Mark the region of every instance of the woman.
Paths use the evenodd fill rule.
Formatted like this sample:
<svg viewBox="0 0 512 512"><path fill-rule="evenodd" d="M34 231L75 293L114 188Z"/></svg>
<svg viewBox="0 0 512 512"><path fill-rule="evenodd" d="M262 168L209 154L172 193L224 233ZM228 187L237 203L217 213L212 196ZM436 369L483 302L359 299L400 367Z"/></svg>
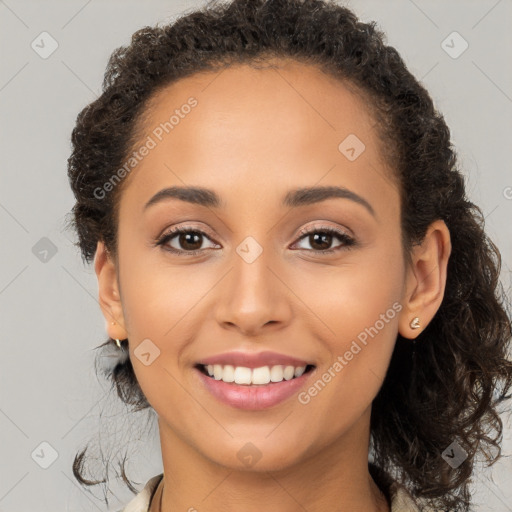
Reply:
<svg viewBox="0 0 512 512"><path fill-rule="evenodd" d="M164 472L154 477L123 510L127 512L189 510L360 511L468 510L471 502L468 486L476 454L489 447L498 449L502 426L496 407L511 386L512 363L506 359L512 331L510 317L501 302L499 251L483 231L481 211L467 199L446 123L429 96L374 25L361 23L350 10L328 0L235 0L228 4L211 4L164 27L145 27L134 34L130 46L116 50L108 63L103 94L78 115L68 176L76 198L72 219L84 260L95 265L101 309L108 323L108 341L100 346L117 350L120 358L108 374L123 401L138 410L148 408L157 413ZM85 486L104 482L84 479L85 449L75 458L74 474Z"/></svg>

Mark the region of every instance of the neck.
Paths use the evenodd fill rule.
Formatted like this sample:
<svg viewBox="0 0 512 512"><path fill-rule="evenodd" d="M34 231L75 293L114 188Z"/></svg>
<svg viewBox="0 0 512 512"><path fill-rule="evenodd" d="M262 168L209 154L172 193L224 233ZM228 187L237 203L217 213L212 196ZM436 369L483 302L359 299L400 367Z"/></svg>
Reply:
<svg viewBox="0 0 512 512"><path fill-rule="evenodd" d="M370 408L348 433L321 448L315 446L313 455L304 454L293 463L273 470L259 470L256 463L253 470L242 470L238 467L229 467L217 464L185 442L160 418L159 422L164 470L164 478L152 501L150 512L173 512L177 510L207 510L211 512L259 512L263 509L278 512L295 512L300 509L310 512L341 510L364 510L368 512L389 512L390 508L386 498L372 478L368 469L369 428Z"/></svg>

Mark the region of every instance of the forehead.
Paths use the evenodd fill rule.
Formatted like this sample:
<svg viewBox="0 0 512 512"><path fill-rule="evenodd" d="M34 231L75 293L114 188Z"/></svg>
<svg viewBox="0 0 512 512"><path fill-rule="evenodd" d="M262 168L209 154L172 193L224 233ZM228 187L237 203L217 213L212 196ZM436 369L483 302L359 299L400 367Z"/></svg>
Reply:
<svg viewBox="0 0 512 512"><path fill-rule="evenodd" d="M220 190L226 185L233 194L272 188L282 190L315 185L353 184L364 179L368 188L379 188L379 181L386 178L374 121L361 97L349 85L322 72L318 67L289 60L278 59L268 66L255 69L248 64L234 66L213 72L196 73L163 88L153 95L140 122L139 146L150 143L152 147L137 164L127 179L129 201L142 202L165 185L195 184Z"/></svg>
<svg viewBox="0 0 512 512"><path fill-rule="evenodd" d="M187 116L192 117L194 126L201 125L201 136L214 135L217 142L221 134L218 129L237 128L230 133L233 141L242 139L248 135L259 135L261 140L275 140L276 132L299 136L330 133L339 137L348 129L358 132L362 139L375 123L369 112L367 99L360 96L364 94L350 83L335 78L315 66L288 59L274 59L263 67L254 67L248 64L240 64L216 71L197 73L173 83L154 93L147 107L142 124L145 132L149 133L171 117L173 113L179 114L179 119L173 120L172 138L178 140L181 135L189 135L188 130L190 123L182 123ZM188 110L187 103L193 98L198 105L183 116L179 111ZM291 143L296 139L289 137ZM178 131L178 124L182 125Z"/></svg>

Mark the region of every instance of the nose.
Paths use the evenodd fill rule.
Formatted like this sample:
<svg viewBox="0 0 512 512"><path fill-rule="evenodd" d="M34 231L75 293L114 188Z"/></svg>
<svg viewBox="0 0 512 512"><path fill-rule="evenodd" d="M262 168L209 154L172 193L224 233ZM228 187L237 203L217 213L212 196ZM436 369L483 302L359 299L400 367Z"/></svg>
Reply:
<svg viewBox="0 0 512 512"><path fill-rule="evenodd" d="M234 259L234 263L230 270L219 285L221 290L218 297L215 315L217 321L224 329L235 329L245 336L257 336L269 329L281 329L290 323L293 312L291 300L293 296L276 267L264 251L255 260L250 263L237 255Z"/></svg>

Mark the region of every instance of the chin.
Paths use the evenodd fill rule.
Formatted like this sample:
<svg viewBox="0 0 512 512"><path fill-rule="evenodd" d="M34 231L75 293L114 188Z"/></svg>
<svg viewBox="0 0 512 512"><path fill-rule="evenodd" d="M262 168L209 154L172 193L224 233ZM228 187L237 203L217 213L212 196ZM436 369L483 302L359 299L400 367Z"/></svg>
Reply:
<svg viewBox="0 0 512 512"><path fill-rule="evenodd" d="M211 453L208 458L221 466L237 471L245 471L258 473L283 471L293 466L299 462L300 456L296 443L292 443L285 445L281 443L278 447L265 436L268 434L262 434L261 437L249 437L243 440L239 437L234 438L232 444L237 446L227 446L221 447L219 442L218 446L222 450L216 453Z"/></svg>

